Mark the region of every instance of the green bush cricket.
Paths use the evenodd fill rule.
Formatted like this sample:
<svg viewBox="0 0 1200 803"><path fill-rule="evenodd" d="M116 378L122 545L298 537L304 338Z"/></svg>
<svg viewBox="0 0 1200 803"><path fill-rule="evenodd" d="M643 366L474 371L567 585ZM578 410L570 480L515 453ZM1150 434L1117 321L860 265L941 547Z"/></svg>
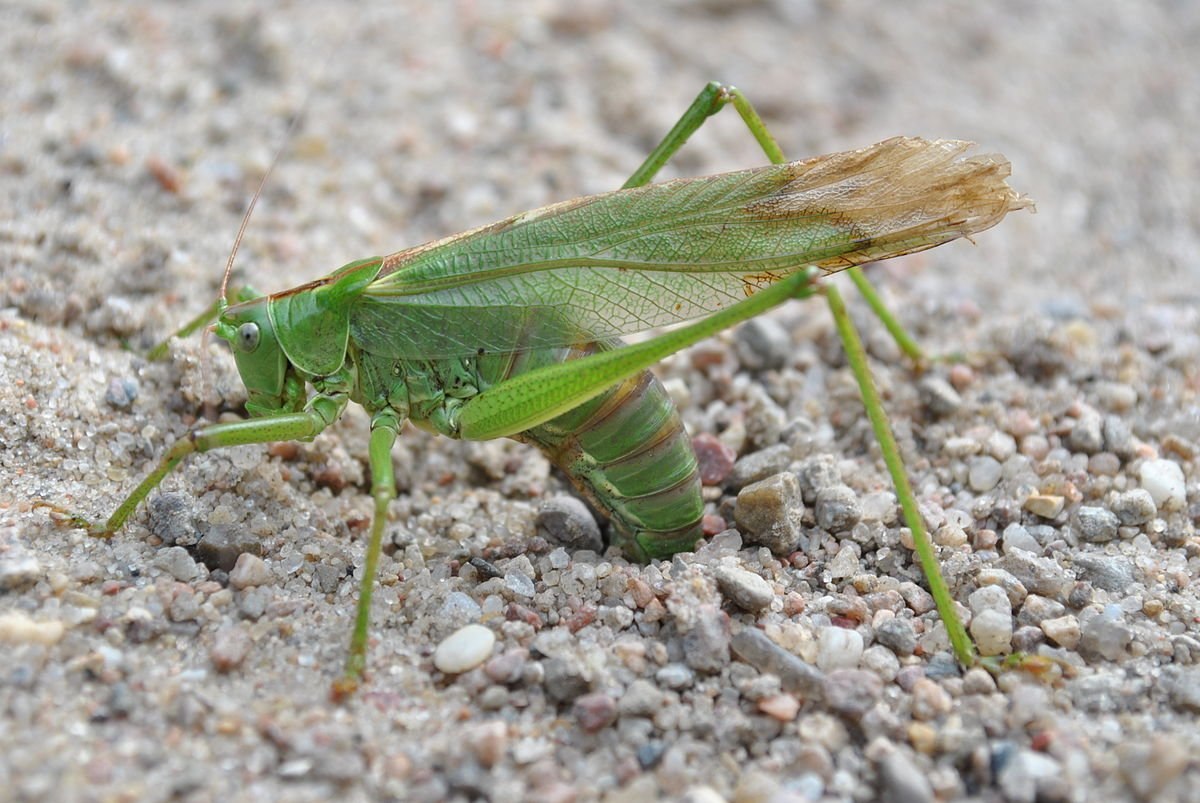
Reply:
<svg viewBox="0 0 1200 803"><path fill-rule="evenodd" d="M969 662L973 652L937 568L857 337L838 294L817 276L925 249L984 230L1029 203L1005 184L1010 168L1003 156L961 156L969 143L896 138L858 150L789 163L741 92L711 83L620 191L560 203L396 254L355 261L323 278L284 292L228 302L231 255L212 327L231 347L248 395L246 420L201 426L173 444L159 464L102 524L68 513L65 519L97 536L110 537L187 454L230 446L315 438L354 401L371 414L369 460L374 511L346 668L334 687L335 697L354 692L365 670L370 606L389 503L395 496L391 448L405 419L432 432L463 439L513 438L537 445L611 521L615 539L629 557L644 561L691 549L699 537L703 509L696 459L675 408L648 368L665 357L793 298L823 293L830 303L927 576L960 661ZM729 103L736 108L773 165L739 172L651 184L653 177L705 120ZM858 274L855 279L910 356L920 356ZM700 320L634 345L621 344L619 336L696 318ZM180 332L189 332L214 319L210 313Z"/></svg>

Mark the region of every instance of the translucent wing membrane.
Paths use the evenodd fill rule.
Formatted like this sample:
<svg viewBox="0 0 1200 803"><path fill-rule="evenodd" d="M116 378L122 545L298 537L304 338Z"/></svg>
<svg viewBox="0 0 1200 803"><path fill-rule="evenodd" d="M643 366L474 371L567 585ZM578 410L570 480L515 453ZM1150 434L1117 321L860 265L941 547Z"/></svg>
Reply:
<svg viewBox="0 0 1200 803"><path fill-rule="evenodd" d="M854 265L918 251L990 228L1010 211L1029 205L1005 184L1010 164L995 154L961 158L968 142L894 138L870 147L783 165L664 183L574 200L518 215L505 221L386 257L380 274L357 303L352 318L353 336L366 350L399 358L428 359L556 346L639 331L702 316L736 302L793 271L815 264L829 274Z"/></svg>

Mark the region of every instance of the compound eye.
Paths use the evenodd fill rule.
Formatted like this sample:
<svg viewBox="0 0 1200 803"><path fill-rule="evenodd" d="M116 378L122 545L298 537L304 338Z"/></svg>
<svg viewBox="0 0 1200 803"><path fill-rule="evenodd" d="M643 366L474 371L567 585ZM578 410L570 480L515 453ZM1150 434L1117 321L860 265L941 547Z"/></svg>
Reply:
<svg viewBox="0 0 1200 803"><path fill-rule="evenodd" d="M250 322L241 324L237 331L237 341L239 349L245 353L251 353L256 349L260 341L260 332L259 327L256 323Z"/></svg>

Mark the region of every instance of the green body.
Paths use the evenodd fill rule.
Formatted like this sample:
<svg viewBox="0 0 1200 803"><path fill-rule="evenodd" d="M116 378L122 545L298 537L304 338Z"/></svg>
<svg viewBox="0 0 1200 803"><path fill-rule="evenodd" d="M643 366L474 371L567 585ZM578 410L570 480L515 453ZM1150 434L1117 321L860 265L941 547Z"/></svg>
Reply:
<svg viewBox="0 0 1200 803"><path fill-rule="evenodd" d="M1007 186L1008 162L997 156L960 157L968 143L897 138L861 149L788 164L743 95L711 83L622 190L549 206L428 245L348 264L327 277L288 291L227 306L223 292L214 329L231 345L248 394L249 420L201 427L175 443L157 466L102 525L68 513L69 520L100 536L112 535L187 454L242 444L313 439L355 401L373 415L369 452L375 508L346 672L334 686L337 696L353 691L364 669L371 598L389 504L395 493L390 451L404 420L452 438L512 437L538 446L613 523L617 540L630 556L644 560L690 548L700 535L701 501L695 455L670 399L647 369L662 358L786 301L812 295L816 277L867 262L925 249L984 230L1027 203ZM703 122L729 102L736 107L774 165L735 173L649 185L653 176ZM827 294L915 539L924 544L922 526L855 334L833 288ZM930 551L921 559L961 659L969 660L970 649ZM692 323L635 345L620 344L619 335L698 318Z"/></svg>

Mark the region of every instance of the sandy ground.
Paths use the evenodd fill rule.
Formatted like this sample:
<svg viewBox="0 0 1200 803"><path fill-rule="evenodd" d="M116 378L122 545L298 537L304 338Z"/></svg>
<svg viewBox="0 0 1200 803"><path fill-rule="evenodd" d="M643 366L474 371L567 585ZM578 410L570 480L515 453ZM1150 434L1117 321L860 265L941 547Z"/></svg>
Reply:
<svg viewBox="0 0 1200 803"><path fill-rule="evenodd" d="M320 4L88 4L9 1L0 6L0 631L0 800L728 799L1199 799L1200 638L1195 523L1200 496L1198 151L1200 7L1190 3L570 3ZM795 158L868 144L900 133L972 140L1011 159L1014 185L1038 204L977 239L901 260L874 275L930 351L983 354L960 370L935 369L959 390L961 405L938 417L877 325L858 308L918 491L965 613L997 567L1024 582L1009 586L1014 645L1044 650L1073 666L1068 678L948 672L936 619L910 592L895 617L912 620L919 654L879 646L889 569L918 580L906 557L884 560L868 537L854 572L829 574L839 539L818 539L799 562L715 543L697 558L641 569L612 554L518 553L541 499L564 488L539 456L515 444L463 445L408 432L395 453L401 497L393 507L366 692L342 707L326 700L347 640L367 514L366 425L360 413L298 450L249 447L190 461L156 498L183 523L150 525L142 512L110 543L53 524L35 498L105 515L205 406L235 412L243 399L228 355L193 338L156 365L138 355L213 299L244 206L298 109L303 114L242 245L237 274L265 291L292 287L358 257L389 252L547 203L618 186L708 79L736 83L752 97L786 151ZM864 500L888 487L823 308L814 301L776 314L795 340L787 369L742 375L726 338L663 366L693 433L744 426L743 455L771 445L755 415L765 409L791 427L793 468L826 454ZM666 172L685 176L758 165L764 160L731 113L707 125ZM1119 509L1160 459L1180 467L1184 484L1110 541L1081 537L1080 507ZM825 673L820 693L794 688L738 653L735 634L754 627ZM499 663L455 677L434 670L432 650L459 624L476 619L493 629ZM217 528L263 558L246 582L205 561L193 542ZM766 608L744 611L714 578L718 565L761 574L774 593ZM868 713L834 701L848 671L875 674ZM869 656L848 666L822 633L856 626ZM987 455L1004 465L1006 481L982 491L968 474ZM1065 616L1084 626L1082 646L1038 636ZM684 637L717 621L710 664ZM710 494L714 512L729 515L738 487ZM873 522L883 541L903 539L893 515ZM1060 511L1027 506L1031 493L1063 498ZM466 558L490 559L505 579L489 581ZM1093 614L1114 621L1115 632L1087 630Z"/></svg>

